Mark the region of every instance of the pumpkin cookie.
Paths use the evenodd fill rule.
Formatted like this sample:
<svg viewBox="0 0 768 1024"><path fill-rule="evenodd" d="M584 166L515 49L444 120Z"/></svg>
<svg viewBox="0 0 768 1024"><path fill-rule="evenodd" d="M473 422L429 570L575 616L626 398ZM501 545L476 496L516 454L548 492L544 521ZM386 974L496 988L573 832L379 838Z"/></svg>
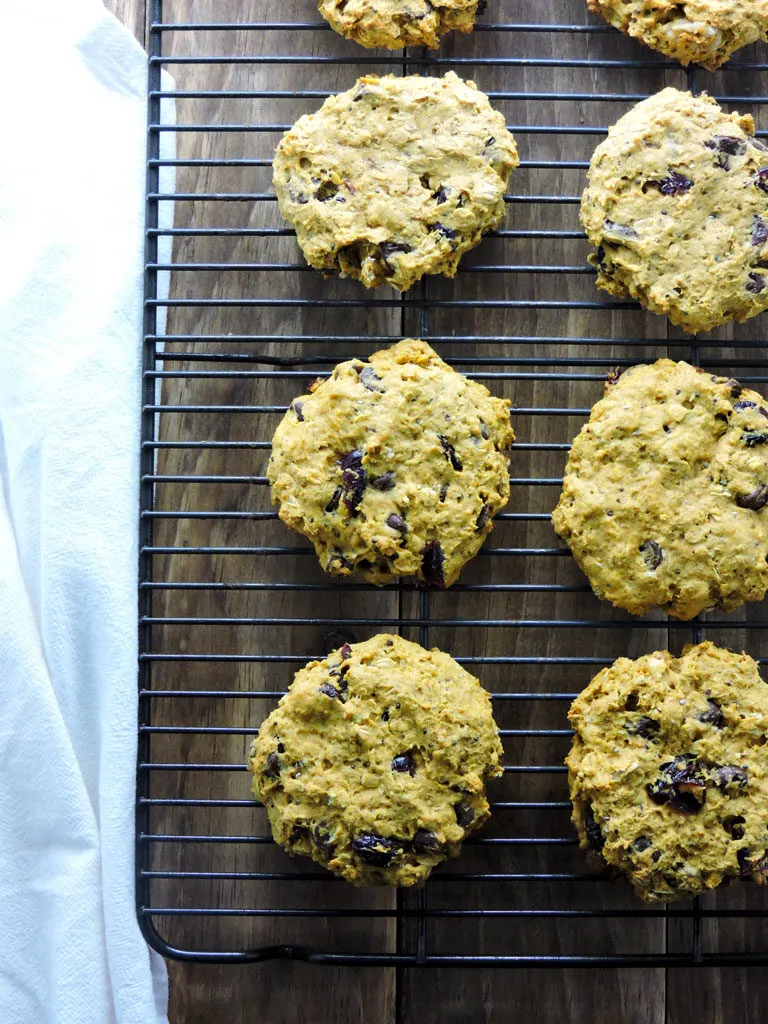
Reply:
<svg viewBox="0 0 768 1024"><path fill-rule="evenodd" d="M765 38L768 33L768 0L654 0L586 0L590 11L603 16L610 24L654 49L677 60L684 65L695 63L713 71L722 65L737 49Z"/></svg>
<svg viewBox="0 0 768 1024"><path fill-rule="evenodd" d="M752 116L724 113L713 99L668 88L635 106L610 131L608 137L593 154L580 214L589 242L598 250L589 260L597 269L597 286L620 298L632 297L652 312L667 315L672 322L690 333L709 331L729 321L744 321L768 309L768 150L755 137Z"/></svg>
<svg viewBox="0 0 768 1024"><path fill-rule="evenodd" d="M504 119L472 82L464 82L451 71L441 79L418 76L364 76L349 91L328 98L318 112L301 117L279 142L273 165L275 187L282 215L294 225L299 245L310 265L326 273L359 279L367 288L387 284L403 292L427 273L454 277L461 256L479 243L484 233L500 225L504 215L504 195L511 172L519 163L514 137L506 130Z"/></svg>
<svg viewBox="0 0 768 1024"><path fill-rule="evenodd" d="M749 878L764 885L768 871L768 746L765 741L768 724L768 690L752 657L731 653L707 642L685 649L680 659L663 650L632 661L623 657L599 673L573 704L569 716L576 733L567 759L573 811L581 847L627 875L642 898L650 902L694 896L733 878Z"/></svg>
<svg viewBox="0 0 768 1024"><path fill-rule="evenodd" d="M682 362L661 359L652 365L638 365L607 384L605 397L594 405L589 420L574 441L567 464L561 497L552 517L555 531L568 543L597 596L638 615L658 605L676 618L688 619L715 605L729 611L748 601L762 600L768 584L768 403L757 393L746 389L736 381L716 377Z"/></svg>
<svg viewBox="0 0 768 1024"><path fill-rule="evenodd" d="M310 539L326 572L343 575L356 572L378 586L410 574L438 588L454 583L465 563L476 554L492 527L492 519L509 499L508 456L514 437L510 422L508 401L492 397L486 388L454 371L423 341L406 340L372 355L368 362L356 358L338 365L327 380L315 382L309 395L295 399L275 433L267 472L281 521Z"/></svg>
<svg viewBox="0 0 768 1024"><path fill-rule="evenodd" d="M324 660L312 662L298 672L288 692L261 727L249 760L255 794L265 803L275 841L292 854L303 854L354 884L411 886L424 882L435 865L459 853L462 840L490 816L485 793L486 779L502 773L498 763L502 750L488 695L476 680L444 652L424 649L397 636L382 634L362 643L343 646Z"/></svg>
<svg viewBox="0 0 768 1024"><path fill-rule="evenodd" d="M320 0L318 7L320 13L339 34L369 48L396 49L413 46L439 47L440 36L451 31L468 33L472 30L476 17L486 5L486 0L443 0L439 3L428 0Z"/></svg>

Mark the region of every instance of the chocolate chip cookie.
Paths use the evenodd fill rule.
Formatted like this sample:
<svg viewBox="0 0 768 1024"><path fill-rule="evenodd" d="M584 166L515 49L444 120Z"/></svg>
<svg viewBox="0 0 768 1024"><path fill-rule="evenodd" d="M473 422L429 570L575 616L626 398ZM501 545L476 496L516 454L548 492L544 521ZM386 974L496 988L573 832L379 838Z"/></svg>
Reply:
<svg viewBox="0 0 768 1024"><path fill-rule="evenodd" d="M658 605L675 618L688 619L716 605L728 611L747 601L762 600L768 584L768 403L760 394L681 362L662 359L651 365L638 365L607 384L604 398L593 407L589 420L574 441L567 464L561 496L552 518L555 531L567 542L597 596L638 615Z"/></svg>
<svg viewBox="0 0 768 1024"><path fill-rule="evenodd" d="M590 11L603 16L610 24L654 49L677 60L684 65L695 63L713 71L722 65L737 49L765 38L768 33L768 0L654 0L586 0Z"/></svg>
<svg viewBox="0 0 768 1024"><path fill-rule="evenodd" d="M501 774L499 763L502 748L488 697L479 682L444 652L424 649L397 636L382 634L360 644L346 644L322 661L313 661L298 672L288 692L260 729L249 760L255 794L265 803L275 841L292 854L303 854L354 884L411 886L422 883L437 864L458 854L464 837L481 826L490 814L485 794L486 779Z"/></svg>
<svg viewBox="0 0 768 1024"><path fill-rule="evenodd" d="M492 397L485 387L452 370L424 341L405 340L364 360L355 359L339 364L327 380L315 382L310 394L294 400L275 433L267 472L281 521L310 539L326 572L342 575L356 572L378 586L402 576L413 576L435 587L452 585L466 562L476 554L492 527L492 519L509 499L508 458L514 435L510 422L508 401Z"/></svg>
<svg viewBox="0 0 768 1024"><path fill-rule="evenodd" d="M320 0L318 7L321 14L336 32L368 48L396 49L413 46L439 47L440 36L450 31L471 32L476 16L487 5L487 0L442 0L434 3L429 0Z"/></svg>
<svg viewBox="0 0 768 1024"><path fill-rule="evenodd" d="M582 849L627 874L641 898L651 902L694 896L733 878L749 878L764 885L768 871L768 746L765 742L768 725L768 689L754 660L705 643L686 647L680 659L663 650L634 660L622 658L598 674L572 705L569 716L576 733L567 760L574 818Z"/></svg>
<svg viewBox="0 0 768 1024"><path fill-rule="evenodd" d="M589 259L597 269L597 286L618 297L636 299L650 311L668 316L673 323L691 333L711 330L729 321L744 321L768 309L768 150L755 136L751 115L725 114L711 97L666 89L637 105L610 130L608 137L593 154L580 214L589 241L597 250Z"/></svg>
<svg viewBox="0 0 768 1024"><path fill-rule="evenodd" d="M359 279L367 288L387 284L403 292L427 273L454 277L461 256L479 243L484 233L500 225L504 215L504 195L511 172L519 163L514 137L506 130L504 119L472 82L464 82L451 71L441 79L418 76L364 76L348 91L328 98L318 112L301 117L279 142L273 165L275 187L282 215L294 225L299 245L309 263L326 274Z"/></svg>

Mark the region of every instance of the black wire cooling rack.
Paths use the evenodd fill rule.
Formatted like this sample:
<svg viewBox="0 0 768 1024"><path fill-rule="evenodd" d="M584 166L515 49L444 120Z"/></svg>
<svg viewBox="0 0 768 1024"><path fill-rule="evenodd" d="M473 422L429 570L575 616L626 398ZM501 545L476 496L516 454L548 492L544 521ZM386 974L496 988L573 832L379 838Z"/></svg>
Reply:
<svg viewBox="0 0 768 1024"><path fill-rule="evenodd" d="M339 38L318 19L312 0L284 0L276 23L261 0L150 0L147 242L140 576L140 727L137 820L137 899L139 919L150 943L167 956L204 961L254 961L282 955L323 963L410 965L668 965L768 963L767 903L760 889L744 885L663 909L642 906L626 884L589 875L570 826L564 758L569 742L567 705L598 668L616 659L706 638L768 660L763 606L683 624L658 616L635 620L596 601L549 525L568 448L611 369L669 354L758 386L767 384L763 318L693 341L629 303L608 302L595 290L578 221L578 201L592 149L628 106L666 85L700 88L763 119L768 92L764 49L744 50L719 74L688 73L587 16L582 0L494 0L473 35L445 39L439 53L366 51ZM245 762L249 741L300 665L350 639L363 639L385 629L449 651L490 689L505 745L505 775L491 790L492 822L419 893L357 890L282 852L270 840L264 810L250 799ZM339 361L410 335L424 336L455 366L512 400L518 441L512 460L512 499L485 548L448 593L398 586L380 589L324 577L307 545L275 520L264 475L271 434L290 399ZM366 293L353 281L325 281L307 268L274 203L269 161L281 131L365 72L441 74L450 68L475 80L504 114L518 141L523 163L512 179L506 224L466 258L454 282L431 278L403 297L387 290ZM167 169L176 172L176 192L159 191ZM170 274L170 297L158 286ZM172 159L161 143L176 140Z"/></svg>

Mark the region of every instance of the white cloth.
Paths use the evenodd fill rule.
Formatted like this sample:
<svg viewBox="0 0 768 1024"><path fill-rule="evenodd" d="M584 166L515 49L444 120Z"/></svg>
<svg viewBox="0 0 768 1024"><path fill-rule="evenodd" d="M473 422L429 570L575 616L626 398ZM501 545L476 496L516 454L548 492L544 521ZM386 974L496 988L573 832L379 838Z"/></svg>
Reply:
<svg viewBox="0 0 768 1024"><path fill-rule="evenodd" d="M5 1024L150 1024L166 1020L167 989L164 965L143 941L135 919L133 873L136 719L137 493L147 60L139 45L96 0L0 0L0 94L4 97L0 151L0 861L0 1020Z"/></svg>

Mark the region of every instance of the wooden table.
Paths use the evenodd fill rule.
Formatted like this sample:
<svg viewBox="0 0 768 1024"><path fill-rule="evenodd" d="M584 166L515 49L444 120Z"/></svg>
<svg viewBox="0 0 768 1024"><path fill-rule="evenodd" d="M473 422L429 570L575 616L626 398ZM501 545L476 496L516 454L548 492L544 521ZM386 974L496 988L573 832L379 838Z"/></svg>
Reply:
<svg viewBox="0 0 768 1024"><path fill-rule="evenodd" d="M355 1022L374 1024L461 1024L478 1021L501 1024L511 1021L586 1024L740 1024L766 1019L764 1004L768 991L761 970L734 969L701 971L650 969L614 970L441 970L322 968L278 961L259 966L191 966L169 963L171 986L171 1020L177 1024L209 1024L219 1016L231 1024L258 1019L273 1024L345 1024ZM146 0L105 0L108 7L145 43ZM228 4L225 11L198 2L189 4L197 16L204 5L212 21L234 19L238 14L238 4ZM568 330L563 313L560 324L556 316L551 319L554 334ZM200 190L205 191L207 169L199 168ZM214 334L218 324L213 313L205 325ZM230 319L218 325L221 332L233 330ZM561 225L556 207L551 214L552 225ZM186 543L195 541L192 526L185 532ZM558 0L541 0L541 9L553 4ZM574 394L563 393L563 401L574 401ZM205 613L204 597L200 597L199 614ZM185 496L180 488L178 503L183 508ZM675 335L670 335L670 351L674 352ZM190 601L184 613L196 613ZM200 78L195 87L204 88L206 83ZM764 81L754 86L766 92ZM547 438L545 426L537 436Z"/></svg>

